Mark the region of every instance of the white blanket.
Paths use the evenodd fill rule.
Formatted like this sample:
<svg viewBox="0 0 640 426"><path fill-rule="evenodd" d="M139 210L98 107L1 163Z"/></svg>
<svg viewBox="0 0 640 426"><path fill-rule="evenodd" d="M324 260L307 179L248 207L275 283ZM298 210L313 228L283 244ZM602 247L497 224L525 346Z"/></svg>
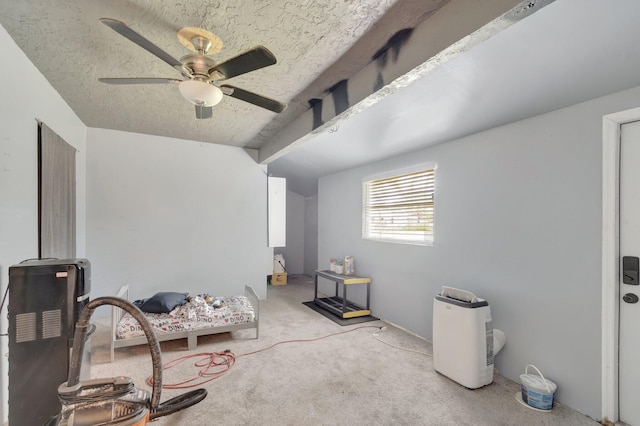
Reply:
<svg viewBox="0 0 640 426"><path fill-rule="evenodd" d="M204 297L196 296L184 305L177 307L168 314L160 314L144 313L147 319L155 333L162 333L184 331L253 322L255 320L254 311L247 297L243 296L221 297L223 305L215 309L211 304L206 303ZM145 335L137 320L127 313L119 321L116 331L117 339L124 339Z"/></svg>

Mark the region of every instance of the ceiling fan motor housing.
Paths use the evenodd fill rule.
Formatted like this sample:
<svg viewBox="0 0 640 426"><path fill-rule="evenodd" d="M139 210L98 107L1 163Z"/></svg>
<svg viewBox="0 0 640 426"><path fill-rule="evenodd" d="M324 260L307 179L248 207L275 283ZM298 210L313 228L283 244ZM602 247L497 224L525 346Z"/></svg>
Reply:
<svg viewBox="0 0 640 426"><path fill-rule="evenodd" d="M217 62L210 57L198 54L187 54L180 59L180 61L184 66L193 71L193 77L199 78L207 80L215 80L219 78L211 78L209 71L217 65Z"/></svg>

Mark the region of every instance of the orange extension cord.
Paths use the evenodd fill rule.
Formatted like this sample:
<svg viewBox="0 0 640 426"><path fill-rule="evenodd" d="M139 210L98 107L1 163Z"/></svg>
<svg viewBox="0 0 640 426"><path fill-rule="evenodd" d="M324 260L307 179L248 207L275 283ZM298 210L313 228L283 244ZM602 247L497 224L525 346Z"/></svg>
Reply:
<svg viewBox="0 0 640 426"><path fill-rule="evenodd" d="M194 365L198 370L197 376L191 378L183 381L175 383L163 384L162 388L167 389L184 389L199 386L216 379L227 373L233 366L238 358L266 351L283 344L312 342L366 328L373 328L380 329L379 326L367 325L369 326L360 326L346 331L338 332L312 339L297 339L278 342L268 347L254 351L241 354L236 356L229 350L222 352L205 352L183 356L172 361L165 363L163 367L163 371L171 368L181 363L191 359L195 359ZM150 375L145 382L150 386L153 386L153 379Z"/></svg>

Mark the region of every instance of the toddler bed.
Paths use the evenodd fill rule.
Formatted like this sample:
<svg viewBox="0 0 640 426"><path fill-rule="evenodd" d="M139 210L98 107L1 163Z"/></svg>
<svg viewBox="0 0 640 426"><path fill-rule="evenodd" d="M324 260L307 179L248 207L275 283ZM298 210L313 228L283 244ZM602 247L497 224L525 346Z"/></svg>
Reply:
<svg viewBox="0 0 640 426"><path fill-rule="evenodd" d="M194 350L197 345L197 336L221 333L244 329L256 329L256 338L259 338L259 298L253 288L245 285L245 296L221 297L216 297L211 304L202 296L190 296L187 302L174 308L169 306L170 313L144 313L159 341L165 341L186 338L189 350ZM141 327L133 317L118 307L112 306L111 317L111 362L114 362L114 350L118 348L146 344L147 340ZM129 290L128 285L123 285L115 296L129 301Z"/></svg>

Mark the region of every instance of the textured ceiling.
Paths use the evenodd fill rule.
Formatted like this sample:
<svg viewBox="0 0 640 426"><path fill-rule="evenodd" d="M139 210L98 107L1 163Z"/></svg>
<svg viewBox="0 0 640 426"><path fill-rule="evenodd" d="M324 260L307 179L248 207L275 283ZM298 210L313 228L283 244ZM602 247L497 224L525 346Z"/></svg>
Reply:
<svg viewBox="0 0 640 426"><path fill-rule="evenodd" d="M423 21L448 0L333 0L292 2L287 0L211 0L168 1L146 0L125 1L83 0L2 0L0 22L20 47L87 126L174 137L249 148L258 148L288 123L309 108L309 100L320 95L337 82L350 76L372 61L372 56L400 29L413 27ZM183 99L175 85L140 85L114 86L97 82L100 77L153 77L182 78L175 69L99 22L102 17L120 20L177 59L190 52L179 43L176 34L179 29L189 26L201 27L218 35L225 45L213 58L221 62L257 45L263 45L273 52L278 64L227 80L230 84L290 104L280 115L226 96L213 110L213 119L196 120L193 106Z"/></svg>
<svg viewBox="0 0 640 426"><path fill-rule="evenodd" d="M294 2L287 0L160 1L156 0L0 0L0 23L87 126L159 135L257 149L256 160L269 166L268 173L288 178L288 188L304 196L316 194L318 177L480 131L624 89L640 85L640 57L638 50L640 4L639 0L616 0L616 8L600 0L331 0ZM178 71L97 21L104 16L122 21L177 59L188 53L175 36L185 26L199 26L220 36L225 46L213 57L219 63L259 44L274 52L278 64L230 79L227 83L290 104L280 115L226 96L214 109L212 119L196 120L193 106L182 98L175 85L113 86L97 82L99 77L155 77L180 78Z"/></svg>

